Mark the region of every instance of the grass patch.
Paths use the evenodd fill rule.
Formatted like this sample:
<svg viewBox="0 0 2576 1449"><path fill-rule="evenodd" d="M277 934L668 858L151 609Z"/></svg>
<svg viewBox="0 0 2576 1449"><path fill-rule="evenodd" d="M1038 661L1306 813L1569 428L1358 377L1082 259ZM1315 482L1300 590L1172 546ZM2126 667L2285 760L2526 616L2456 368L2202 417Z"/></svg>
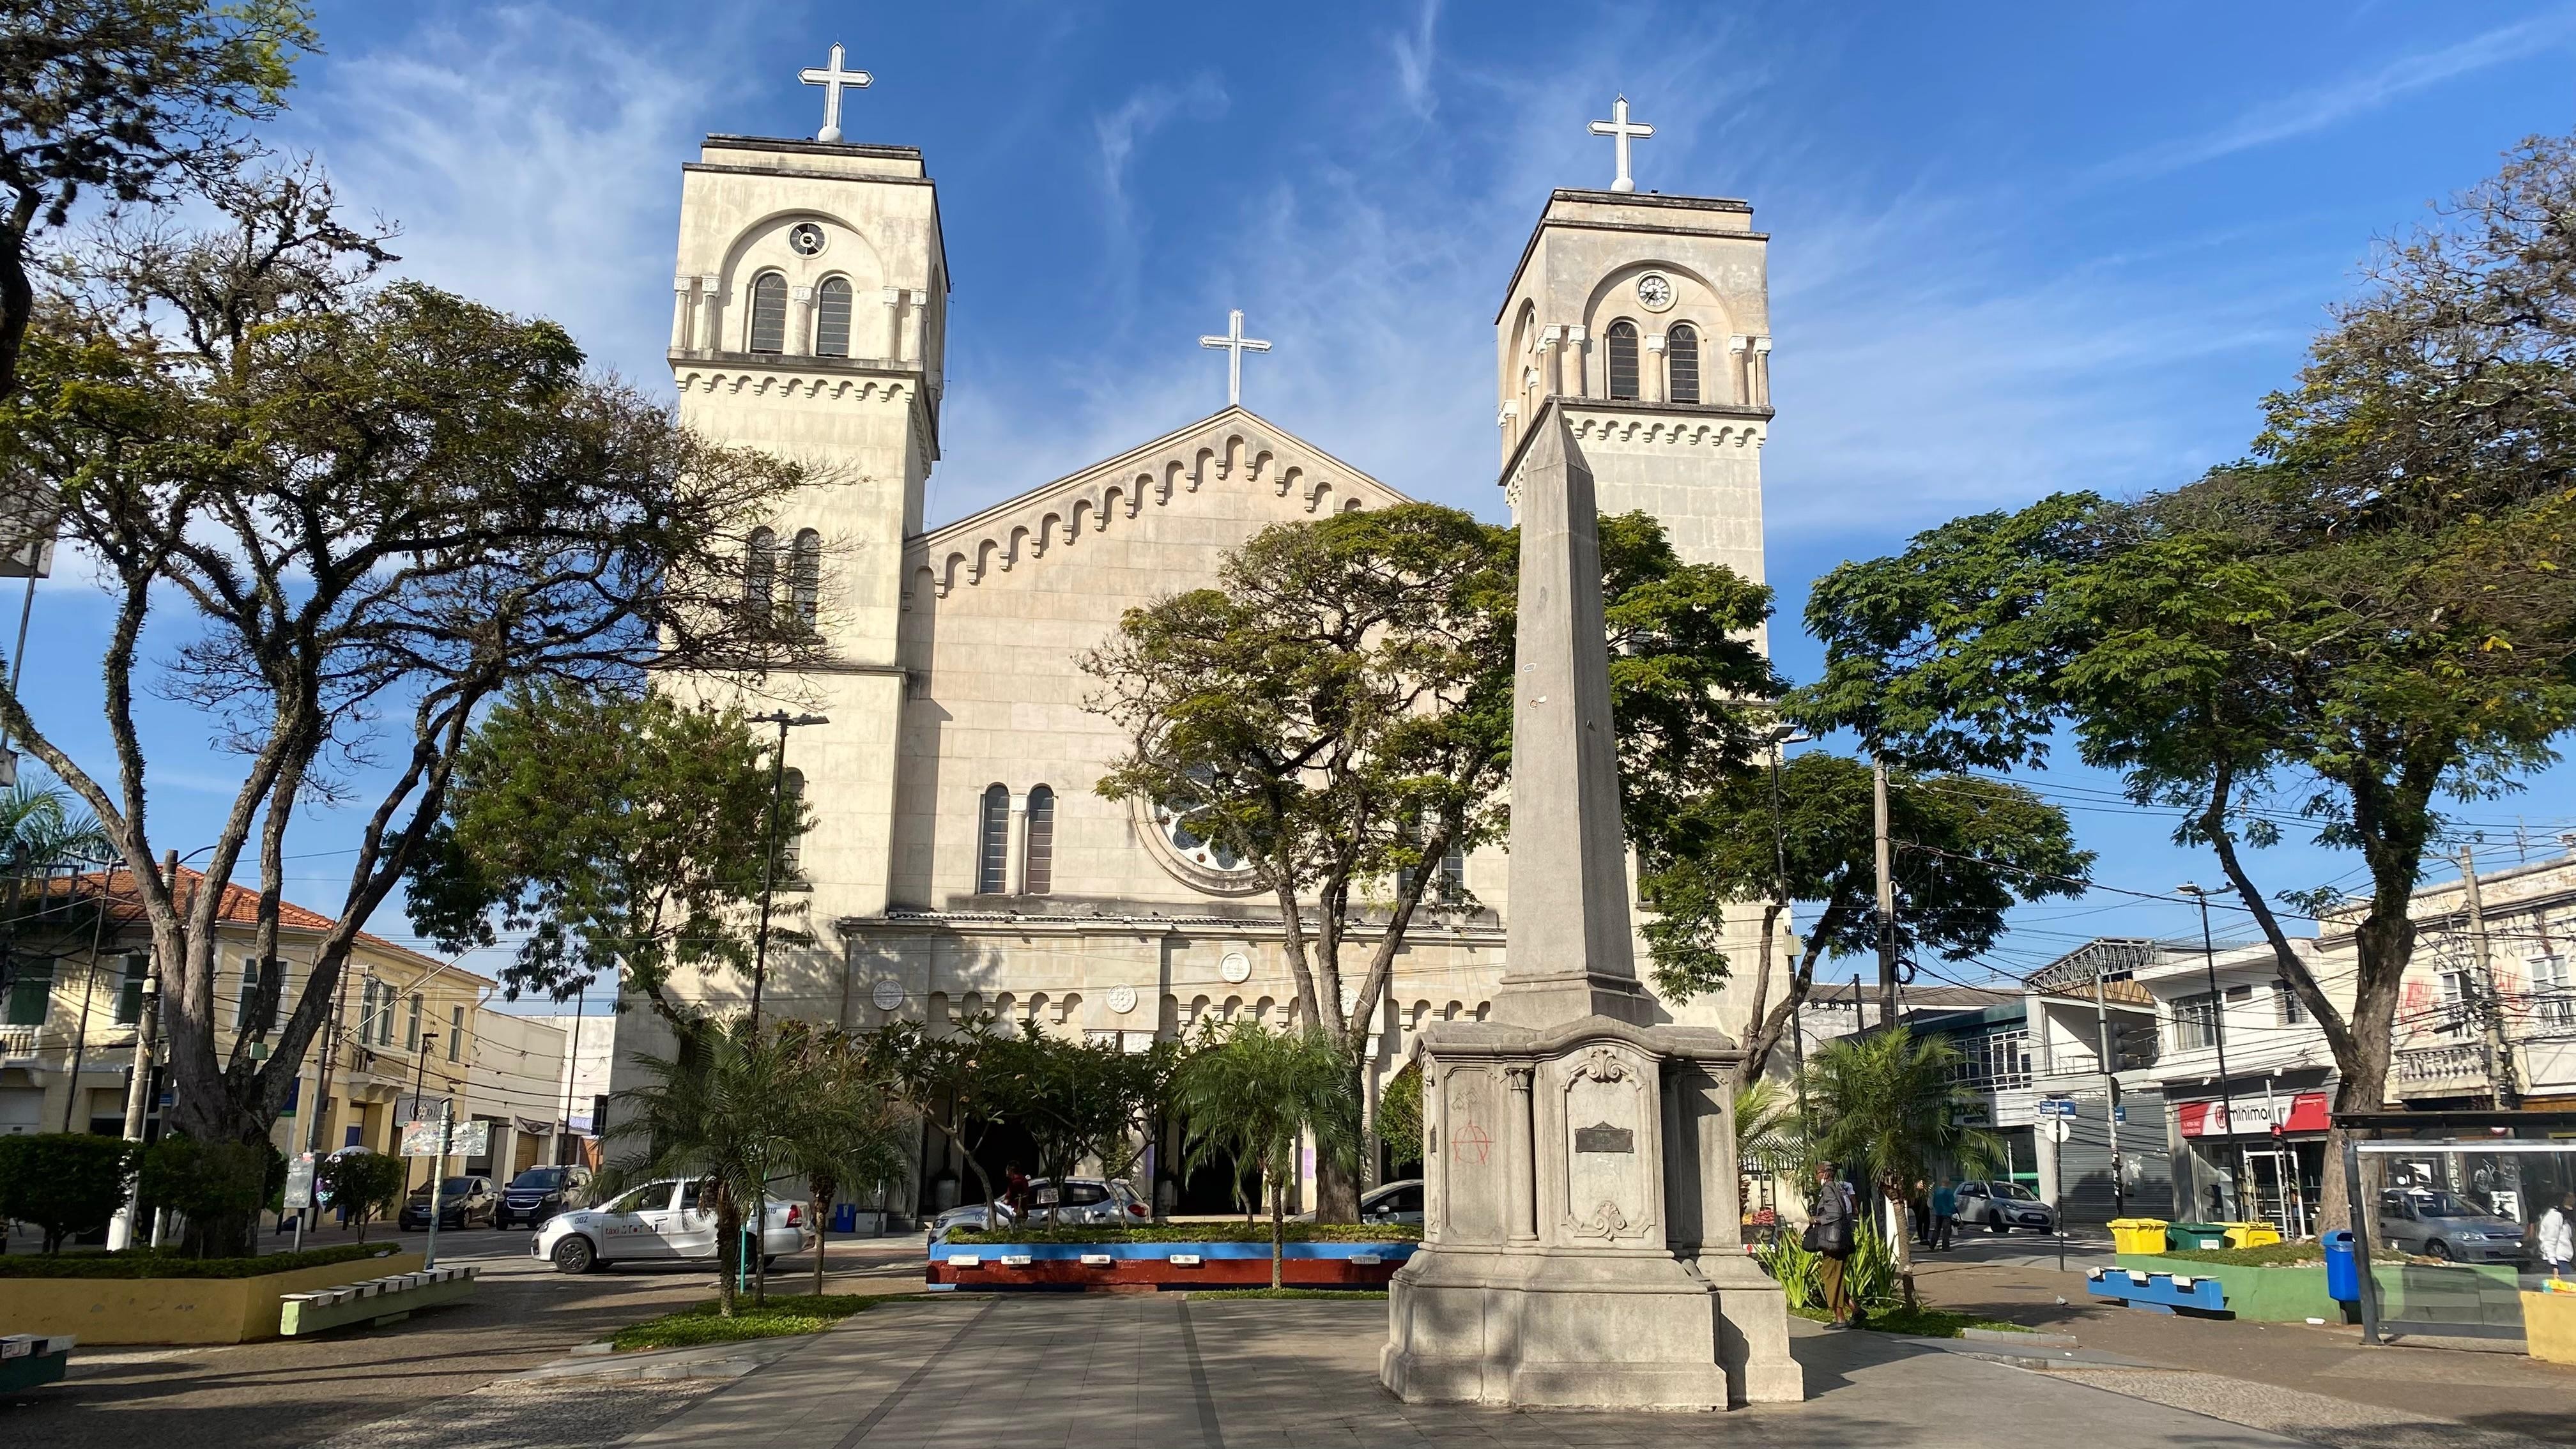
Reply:
<svg viewBox="0 0 2576 1449"><path fill-rule="evenodd" d="M1869 1330L1909 1336L1958 1339L1967 1328L2023 1333L2035 1331L2024 1325L1926 1307L1910 1309L1896 1307L1870 1313L1858 1326ZM1827 1323L1832 1322L1830 1313L1818 1308L1791 1308L1790 1313L1813 1322Z"/></svg>
<svg viewBox="0 0 2576 1449"><path fill-rule="evenodd" d="M1174 1223L1133 1227L1085 1226L1006 1228L998 1232L961 1228L952 1231L946 1241L953 1244L1077 1244L1190 1242L1267 1243L1272 1239L1267 1223L1249 1225L1238 1223ZM1419 1242L1421 1227L1406 1224L1343 1224L1285 1223L1284 1242Z"/></svg>
<svg viewBox="0 0 2576 1449"><path fill-rule="evenodd" d="M612 1347L620 1352L684 1347L814 1333L828 1328L845 1318L887 1302L921 1301L931 1295L913 1294L872 1295L868 1294L771 1295L765 1304L754 1307L747 1292L738 1300L735 1318L721 1318L715 1299L624 1327L611 1336Z"/></svg>
<svg viewBox="0 0 2576 1449"><path fill-rule="evenodd" d="M2318 1242L2284 1242L2244 1248L2206 1249L2187 1250L2171 1249L2153 1256L2205 1263L2263 1267L2286 1266L2320 1266L2323 1262L2323 1247Z"/></svg>
<svg viewBox="0 0 2576 1449"><path fill-rule="evenodd" d="M254 1257L198 1258L147 1249L116 1252L78 1251L55 1255L0 1255L0 1278L51 1279L240 1279L390 1256L402 1250L398 1242L343 1245Z"/></svg>
<svg viewBox="0 0 2576 1449"><path fill-rule="evenodd" d="M1349 1290L1303 1287L1189 1290L1188 1295L1192 1300L1215 1299L1318 1300L1384 1300L1389 1296L1385 1289L1353 1289Z"/></svg>

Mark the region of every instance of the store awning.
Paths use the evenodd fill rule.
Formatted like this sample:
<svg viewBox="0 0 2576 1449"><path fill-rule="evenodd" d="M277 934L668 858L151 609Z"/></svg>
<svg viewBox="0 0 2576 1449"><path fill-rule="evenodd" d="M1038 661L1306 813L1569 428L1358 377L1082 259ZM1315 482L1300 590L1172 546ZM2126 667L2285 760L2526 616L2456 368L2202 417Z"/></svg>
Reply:
<svg viewBox="0 0 2576 1449"><path fill-rule="evenodd" d="M2272 1132L2276 1125L2286 1134L2322 1133L2328 1130L2331 1109L2327 1093L2308 1092L2289 1097L2238 1098L2227 1104L2216 1100L2177 1103L2177 1118L2183 1137L2263 1135Z"/></svg>

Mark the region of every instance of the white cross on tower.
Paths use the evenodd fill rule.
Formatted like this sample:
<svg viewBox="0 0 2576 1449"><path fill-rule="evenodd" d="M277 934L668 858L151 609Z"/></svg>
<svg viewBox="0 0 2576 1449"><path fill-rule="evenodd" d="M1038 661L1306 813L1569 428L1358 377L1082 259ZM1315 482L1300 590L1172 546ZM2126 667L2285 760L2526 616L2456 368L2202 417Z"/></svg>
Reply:
<svg viewBox="0 0 2576 1449"><path fill-rule="evenodd" d="M842 140L840 121L842 93L845 89L864 89L872 83L872 75L865 71L852 71L843 69L844 47L836 42L831 46L829 65L824 68L806 68L799 73L803 84L823 86L826 90L825 121L815 139L820 142L835 143Z"/></svg>
<svg viewBox="0 0 2576 1449"><path fill-rule="evenodd" d="M1592 134L1614 137L1616 177L1610 189L1615 192L1633 192L1635 188L1631 175L1630 148L1632 139L1649 138L1653 133L1653 127L1641 123L1631 124L1628 118L1628 104L1623 94L1615 100L1612 121L1592 121L1589 128Z"/></svg>
<svg viewBox="0 0 2576 1449"><path fill-rule="evenodd" d="M1239 309L1229 311L1229 333L1221 336L1203 336L1200 340L1203 348L1229 350L1229 406L1240 405L1242 357L1245 352L1267 352L1272 344L1268 341L1244 337L1244 313Z"/></svg>

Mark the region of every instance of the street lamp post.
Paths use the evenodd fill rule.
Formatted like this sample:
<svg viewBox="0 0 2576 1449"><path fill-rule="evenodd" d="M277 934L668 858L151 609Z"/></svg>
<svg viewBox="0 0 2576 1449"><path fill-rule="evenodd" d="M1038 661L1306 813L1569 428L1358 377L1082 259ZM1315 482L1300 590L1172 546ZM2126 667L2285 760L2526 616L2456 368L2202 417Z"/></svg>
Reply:
<svg viewBox="0 0 2576 1449"><path fill-rule="evenodd" d="M2178 892L2194 897L2198 905L2203 930L2205 975L2210 997L2210 1021L2220 1089L2222 1114L2227 1126L2227 1163L2229 1179L2233 1188L2238 1212L2245 1212L2245 1197L2241 1153L2236 1149L2232 1105L2224 1037L2224 997L2219 987L2214 968L2214 940L2211 930L2207 889L2192 882L2175 887Z"/></svg>
<svg viewBox="0 0 2576 1449"><path fill-rule="evenodd" d="M768 714L751 716L748 722L775 724L778 728L778 744L773 756L772 793L767 820L760 913L756 937L753 988L749 1015L753 1031L757 1033L765 981L766 956L770 937L773 893L778 855L779 811L783 786L783 763L788 729L830 723L827 717L811 714L790 715L780 710Z"/></svg>

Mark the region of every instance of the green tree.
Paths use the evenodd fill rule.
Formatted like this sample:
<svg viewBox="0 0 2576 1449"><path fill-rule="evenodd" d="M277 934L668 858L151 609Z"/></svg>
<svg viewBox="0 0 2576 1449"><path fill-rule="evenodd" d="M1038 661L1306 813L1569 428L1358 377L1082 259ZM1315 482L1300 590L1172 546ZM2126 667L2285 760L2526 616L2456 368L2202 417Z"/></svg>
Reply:
<svg viewBox="0 0 2576 1449"><path fill-rule="evenodd" d="M1377 1114L1377 1137L1386 1145L1390 1172L1396 1177L1404 1176L1408 1167L1418 1172L1423 1165L1425 1146L1423 1075L1418 1063L1408 1061L1382 1089Z"/></svg>
<svg viewBox="0 0 2576 1449"><path fill-rule="evenodd" d="M138 1192L143 1203L186 1218L185 1247L194 1256L238 1256L256 1252L257 1213L284 1181L284 1158L267 1142L204 1141L173 1133L148 1146L139 1156Z"/></svg>
<svg viewBox="0 0 2576 1449"><path fill-rule="evenodd" d="M1797 1185L1810 1176L1814 1156L1809 1132L1794 1090L1780 1079L1767 1077L1749 1081L1733 1090L1732 1101L1739 1173L1784 1178Z"/></svg>
<svg viewBox="0 0 2576 1449"><path fill-rule="evenodd" d="M1348 1055L1338 1040L1311 1027L1274 1033L1251 1021L1238 1021L1220 1042L1193 1055L1180 1071L1176 1104L1184 1129L1187 1173L1219 1152L1231 1156L1239 1173L1255 1174L1268 1188L1272 1235L1271 1287L1283 1285L1285 1194L1297 1167L1301 1138L1313 1138L1319 1171L1328 1160L1348 1166L1359 1146L1358 1112L1350 1092Z"/></svg>
<svg viewBox="0 0 2576 1449"><path fill-rule="evenodd" d="M904 1181L911 1163L911 1124L888 1092L886 1084L870 1072L863 1046L838 1030L816 1031L799 1022L781 1024L787 1053L789 1118L784 1134L783 1152L786 1168L804 1181L817 1238L814 1268L814 1293L824 1293L830 1210L836 1201L881 1192Z"/></svg>
<svg viewBox="0 0 2576 1449"><path fill-rule="evenodd" d="M307 172L245 178L213 189L214 229L112 228L70 268L26 340L20 394L0 404L0 441L19 477L45 491L69 540L91 558L107 599L99 713L83 723L69 703L42 719L0 682L0 723L94 812L129 870L160 974L178 1128L203 1140L265 1141L335 996L352 942L434 828L472 722L519 682L534 678L632 685L648 668L753 667L808 656L820 644L742 606L745 540L801 476L791 464L698 441L659 403L588 369L579 347L554 323L511 317L422 285L371 281L381 248L337 217L329 188ZM327 799L361 820L342 893L282 1024L265 1045L243 1033L228 1055L218 1050L216 914L224 892L176 890L163 875L144 806L157 775L134 702L148 694L194 708L243 765L202 867L218 883L255 858L258 899L247 955L275 955L290 830L297 811Z"/></svg>
<svg viewBox="0 0 2576 1449"><path fill-rule="evenodd" d="M281 108L296 59L315 48L310 5L295 0L15 0L0 11L0 188L7 190L8 210L0 219L0 400L16 392L22 343L38 303L30 275L31 251L41 230L65 226L77 201L89 196L117 206L166 200L174 179L202 183L228 173L241 162L240 123L269 117Z"/></svg>
<svg viewBox="0 0 2576 1449"><path fill-rule="evenodd" d="M44 1230L44 1253L56 1255L67 1238L104 1229L124 1200L138 1153L137 1146L112 1137L69 1133L0 1136L0 1220L30 1221Z"/></svg>
<svg viewBox="0 0 2576 1449"><path fill-rule="evenodd" d="M2185 486L2124 504L2081 493L1943 525L1895 557L1843 565L1816 586L1807 616L1829 659L1805 716L1849 728L1918 765L2037 765L2063 730L2087 763L2121 772L2132 799L2181 808L2178 842L2208 847L2335 1056L2339 1113L2384 1106L2400 987L2415 941L2410 899L2443 828L2442 801L2491 799L2557 758L2555 742L2576 718L2576 577L2565 542L2576 529L2576 239L2576 142L2526 141L2499 174L2376 260L2370 292L2341 308L2291 390L2272 395L2252 455ZM2304 825L2321 845L2356 851L2370 879L2357 918L2350 992L2328 992L2289 941L2282 906L2315 912L2320 891L2263 889L2249 853ZM2321 1218L2347 1221L2343 1178L2327 1173Z"/></svg>
<svg viewBox="0 0 2576 1449"><path fill-rule="evenodd" d="M458 754L443 816L408 868L407 905L413 923L450 952L493 946L505 931L522 937L503 978L509 995L534 989L568 1000L605 972L642 997L676 1030L695 1030L704 1011L669 991L675 968L749 967L752 958L748 922L761 890L772 791L765 744L736 712L694 708L624 684L520 686L482 720ZM788 840L811 825L810 810L788 796L779 833Z"/></svg>
<svg viewBox="0 0 2576 1449"><path fill-rule="evenodd" d="M1734 1079L1739 1087L1761 1077L1810 993L1820 960L1874 954L1877 948L1875 825L1871 766L1817 749L1787 760L1776 783L1765 772L1728 775L1670 813L1641 876L1641 890L1654 909L1640 927L1653 955L1652 980L1665 999L1682 1003L1721 984L1729 973L1722 945L1728 911L1759 910L1758 960L1747 1011L1748 1033ZM1952 961L1969 961L1992 949L2007 930L2007 912L2017 903L2080 895L2095 855L2076 848L2066 814L2023 787L1959 773L1921 774L1897 768L1890 778L1890 830L1896 844L1896 943L1901 956L1930 952ZM1817 910L1777 1001L1770 999L1781 914L1790 901L1812 902Z"/></svg>
<svg viewBox="0 0 2576 1449"><path fill-rule="evenodd" d="M1058 1184L1056 1203L1063 1201L1062 1186L1089 1157L1101 1160L1106 1174L1115 1177L1128 1170L1130 1143L1139 1126L1149 1084L1144 1055L1127 1053L1118 1045L1047 1034L1035 1021L1023 1021L1019 1034L995 1038L978 1058L983 1089L998 1115L1028 1133L1036 1152L1038 1171ZM1048 1205L1048 1224L1055 1223L1055 1202Z"/></svg>
<svg viewBox="0 0 2576 1449"><path fill-rule="evenodd" d="M372 1218L394 1212L407 1180L407 1165L403 1158L369 1151L349 1150L325 1156L317 1165L316 1180L325 1197L325 1206L346 1209L358 1228L358 1242L365 1242L367 1224Z"/></svg>
<svg viewBox="0 0 2576 1449"><path fill-rule="evenodd" d="M1245 862L1277 907L1299 1016L1346 1045L1356 1098L1359 1054L1417 912L1474 908L1439 865L1500 836L1509 763L1517 536L1451 509L1415 504L1266 529L1225 556L1218 583L1126 612L1117 635L1084 660L1100 687L1089 703L1129 732L1131 751L1096 787L1106 797L1165 808ZM1752 753L1747 716L1731 700L1774 694L1778 681L1747 636L1768 615L1769 593L1722 568L1681 564L1655 520L1636 513L1601 522L1611 680L1631 830L1650 835L1677 801ZM1333 1167L1318 1182L1327 1219L1356 1215L1356 1180ZM1355 973L1343 961L1353 921L1375 938Z"/></svg>
<svg viewBox="0 0 2576 1449"><path fill-rule="evenodd" d="M870 1073L886 1082L905 1107L945 1140L981 1188L979 1195L989 1212L997 1197L996 1186L978 1150L1000 1117L1003 1102L997 1075L988 1069L987 1058L1003 1040L988 1014L961 1019L947 1033L933 1034L921 1023L897 1017L860 1038Z"/></svg>
<svg viewBox="0 0 2576 1449"><path fill-rule="evenodd" d="M612 1165L610 1190L649 1179L680 1178L697 1183L702 1205L716 1218L719 1315L733 1317L744 1222L761 1214L766 1182L790 1169L788 1143L797 1107L795 1071L779 1038L741 1019L695 1034L692 1056L671 1061L639 1053L634 1061L659 1080L619 1092L606 1137L640 1145ZM753 1260L765 1271L765 1234Z"/></svg>
<svg viewBox="0 0 2576 1449"><path fill-rule="evenodd" d="M1911 1183L1929 1176L1937 1159L1949 1159L1971 1177L1993 1170L2004 1160L2001 1139L1963 1121L1974 1099L1954 1082L1959 1051L1943 1037L1918 1037L1903 1025L1829 1042L1810 1058L1802 1078L1813 1121L1809 1147L1817 1159L1861 1167L1879 1198L1892 1207L1901 1225ZM1891 1235L1907 1305L1914 1304L1910 1237L1901 1228Z"/></svg>

